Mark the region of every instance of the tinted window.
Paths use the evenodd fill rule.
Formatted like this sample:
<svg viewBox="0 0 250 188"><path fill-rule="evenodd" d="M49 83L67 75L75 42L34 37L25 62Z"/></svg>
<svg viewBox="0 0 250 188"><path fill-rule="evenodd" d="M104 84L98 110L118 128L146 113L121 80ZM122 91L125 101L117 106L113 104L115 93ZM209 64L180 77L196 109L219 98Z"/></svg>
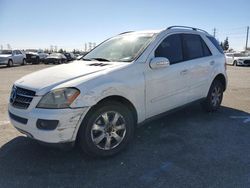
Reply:
<svg viewBox="0 0 250 188"><path fill-rule="evenodd" d="M155 57L165 57L169 59L170 63L171 64L179 62L183 60L182 49L182 44L180 35L176 34L174 35L168 36L167 38L162 41L160 45L159 45L155 51Z"/></svg>
<svg viewBox="0 0 250 188"><path fill-rule="evenodd" d="M208 36L207 37L219 51L220 53L224 54L223 50L216 39L214 37Z"/></svg>
<svg viewBox="0 0 250 188"><path fill-rule="evenodd" d="M183 34L183 39L184 51L184 55L186 60L194 59L196 58L203 57L203 49L200 37L199 35L189 34Z"/></svg>
<svg viewBox="0 0 250 188"><path fill-rule="evenodd" d="M203 50L203 56L208 56L212 55L211 51L209 49L206 44L203 40L204 39L200 38L202 44Z"/></svg>

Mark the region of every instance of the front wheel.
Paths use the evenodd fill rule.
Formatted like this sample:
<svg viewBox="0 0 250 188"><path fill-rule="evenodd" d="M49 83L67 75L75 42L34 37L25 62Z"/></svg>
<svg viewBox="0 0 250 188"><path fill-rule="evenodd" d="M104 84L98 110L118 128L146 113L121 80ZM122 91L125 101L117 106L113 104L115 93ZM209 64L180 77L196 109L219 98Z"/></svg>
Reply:
<svg viewBox="0 0 250 188"><path fill-rule="evenodd" d="M208 112L213 112L218 110L221 104L223 97L223 87L222 83L218 80L214 80L210 88L207 96L205 100L202 104L203 108Z"/></svg>
<svg viewBox="0 0 250 188"><path fill-rule="evenodd" d="M233 66L238 66L238 64L236 60L233 62Z"/></svg>
<svg viewBox="0 0 250 188"><path fill-rule="evenodd" d="M105 157L117 154L119 152L125 148L133 138L134 130L134 126L135 122L132 114L128 107L118 102L114 101L110 101L98 105L88 113L81 126L78 133L78 139L81 149L86 153L92 156L101 157Z"/></svg>
<svg viewBox="0 0 250 188"><path fill-rule="evenodd" d="M27 63L25 59L23 59L22 65L26 65Z"/></svg>
<svg viewBox="0 0 250 188"><path fill-rule="evenodd" d="M9 60L7 66L8 67L12 67L13 65L13 61L11 60Z"/></svg>
<svg viewBox="0 0 250 188"><path fill-rule="evenodd" d="M36 57L35 62L35 64L40 64L40 58L38 57Z"/></svg>

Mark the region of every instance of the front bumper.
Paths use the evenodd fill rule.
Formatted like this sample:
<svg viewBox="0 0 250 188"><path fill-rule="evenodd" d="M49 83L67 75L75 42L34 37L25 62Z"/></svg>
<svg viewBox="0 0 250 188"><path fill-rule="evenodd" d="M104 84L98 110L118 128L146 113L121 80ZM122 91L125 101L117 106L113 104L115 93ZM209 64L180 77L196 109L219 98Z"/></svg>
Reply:
<svg viewBox="0 0 250 188"><path fill-rule="evenodd" d="M10 120L14 127L22 133L26 134L27 136L46 143L60 143L73 142L75 141L77 132L83 118L86 114L89 108L67 109L44 109L34 108L31 110L24 110L15 108L9 104L9 114ZM57 120L59 121L58 125L55 129L51 130L42 130L37 127L37 122L39 119L48 120Z"/></svg>
<svg viewBox="0 0 250 188"><path fill-rule="evenodd" d="M4 60L0 60L0 65L7 65L8 63L8 59Z"/></svg>

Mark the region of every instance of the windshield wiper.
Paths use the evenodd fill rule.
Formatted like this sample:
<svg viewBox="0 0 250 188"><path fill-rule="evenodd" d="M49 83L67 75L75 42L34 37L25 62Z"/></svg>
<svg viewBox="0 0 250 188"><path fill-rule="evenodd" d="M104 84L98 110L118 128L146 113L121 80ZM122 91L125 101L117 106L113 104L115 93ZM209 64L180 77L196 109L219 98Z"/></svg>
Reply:
<svg viewBox="0 0 250 188"><path fill-rule="evenodd" d="M91 61L93 60L91 59L86 59L82 57L83 58L78 59L78 60Z"/></svg>
<svg viewBox="0 0 250 188"><path fill-rule="evenodd" d="M110 60L103 58L90 58L90 60L104 61L109 62L110 62Z"/></svg>

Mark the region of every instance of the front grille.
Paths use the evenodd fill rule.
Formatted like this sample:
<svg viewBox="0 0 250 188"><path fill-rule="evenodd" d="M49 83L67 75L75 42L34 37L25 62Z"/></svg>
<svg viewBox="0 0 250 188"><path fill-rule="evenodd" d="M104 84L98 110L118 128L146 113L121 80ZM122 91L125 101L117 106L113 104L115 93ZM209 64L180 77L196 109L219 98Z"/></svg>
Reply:
<svg viewBox="0 0 250 188"><path fill-rule="evenodd" d="M250 60L246 60L245 59L244 64L250 65Z"/></svg>
<svg viewBox="0 0 250 188"><path fill-rule="evenodd" d="M26 59L31 59L31 56L33 55L29 54L26 54Z"/></svg>
<svg viewBox="0 0 250 188"><path fill-rule="evenodd" d="M31 90L25 89L18 87L14 86L12 89L11 95L10 98L10 103L11 103L13 107L23 109L27 109L32 101L33 97L35 96L35 92Z"/></svg>

